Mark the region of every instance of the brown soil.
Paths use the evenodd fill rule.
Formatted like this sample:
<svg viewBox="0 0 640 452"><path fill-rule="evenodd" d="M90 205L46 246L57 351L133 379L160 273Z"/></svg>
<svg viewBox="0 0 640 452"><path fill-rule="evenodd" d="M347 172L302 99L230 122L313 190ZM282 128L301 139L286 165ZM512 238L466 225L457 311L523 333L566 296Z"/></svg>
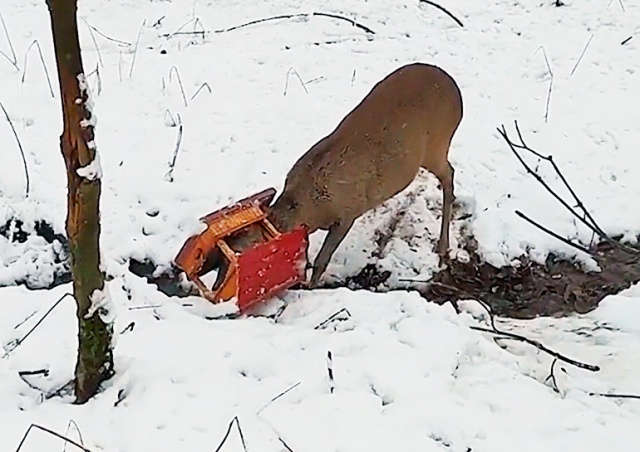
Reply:
<svg viewBox="0 0 640 452"><path fill-rule="evenodd" d="M479 299L490 305L495 314L506 317L524 319L540 316L561 316L573 313L585 313L595 309L603 298L627 288L640 280L640 256L632 254L608 243L601 243L594 248L594 254L601 268L601 272L586 272L573 263L556 256L550 256L544 266L527 261L518 267L497 268L481 261L476 253L469 253L474 257L467 263L455 261L446 269L441 271L430 280L415 287L426 299L440 304L467 299ZM344 281L348 287L375 290L390 277L390 273L378 271L374 264L369 264L358 273Z"/></svg>

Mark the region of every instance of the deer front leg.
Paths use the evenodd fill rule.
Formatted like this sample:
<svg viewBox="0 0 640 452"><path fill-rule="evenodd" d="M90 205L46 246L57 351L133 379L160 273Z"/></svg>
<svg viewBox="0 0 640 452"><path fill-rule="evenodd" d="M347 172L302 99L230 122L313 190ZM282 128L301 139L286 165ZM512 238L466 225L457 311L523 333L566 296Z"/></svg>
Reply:
<svg viewBox="0 0 640 452"><path fill-rule="evenodd" d="M329 229L329 231L314 262L312 274L308 287L312 289L317 287L320 277L325 271L332 256L349 231L355 220L348 220L333 225Z"/></svg>

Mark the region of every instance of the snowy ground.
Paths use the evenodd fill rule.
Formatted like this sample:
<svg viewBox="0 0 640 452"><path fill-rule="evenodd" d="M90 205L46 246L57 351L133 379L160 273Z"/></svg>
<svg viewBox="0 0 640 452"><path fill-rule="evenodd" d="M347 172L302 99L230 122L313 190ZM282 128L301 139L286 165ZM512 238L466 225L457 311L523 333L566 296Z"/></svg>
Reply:
<svg viewBox="0 0 640 452"><path fill-rule="evenodd" d="M640 98L640 5L633 1L570 2L558 9L549 1L441 1L464 22L464 29L434 7L407 0L297 3L285 1L244 2L81 0L79 24L86 72L96 101L97 141L103 168L103 259L111 275L110 290L117 309L117 332L135 321L135 329L120 336L116 347L117 375L103 394L81 408L55 398L45 402L16 375L21 370L49 368L49 377L29 377L31 383L48 391L72 377L75 349L73 302L67 298L25 343L0 361L0 450L14 450L27 426L35 421L62 433L73 418L91 450L214 450L233 416L239 416L249 450L285 450L278 435L295 451L368 451L637 450L640 404L632 399L604 399L587 393L638 393L639 286L607 300L590 316L503 323L574 358L602 366L595 374L569 367L556 371L560 395L544 384L552 359L529 346L510 343L505 351L485 335L467 328L477 320L425 302L411 291L383 295L343 290L287 294L288 307L278 322L263 318L208 322L201 300L169 299L126 271L123 262L132 257L168 264L202 215L269 186L281 188L287 170L302 153L331 130L382 76L406 62L421 61L442 65L460 83L466 111L450 155L456 171L456 192L473 214L470 220L454 221L454 246L463 227L476 237L483 257L502 266L526 252L542 260L549 251L574 253L559 242L536 231L513 214L517 208L561 234L587 243L592 237L526 175L495 130L517 119L529 144L554 157L604 230L633 239L640 231L640 215L634 195L640 192L636 168L640 115L634 99ZM27 199L20 155L8 122L0 119L0 227L13 217L30 229L42 218L64 233L66 179L58 145L61 123L48 13L44 0L5 0L0 7L11 41L0 28L0 88L0 98L24 146L31 184ZM332 259L328 277L344 277L364 266L374 249L370 238L400 209L407 210L380 261L398 278L427 278L436 267L431 243L438 234L440 194L432 177L424 175L403 194L360 220ZM20 244L0 235L0 285L27 280L36 287L51 283L56 247L33 235ZM4 345L22 336L70 286L32 293L21 287L0 288L0 339ZM176 30L221 30L266 16L315 12L343 14L375 30L372 37L345 22L323 17L272 22L204 36L173 34ZM352 317L335 329L313 330L315 325L345 306ZM166 178L181 121L183 134L172 183ZM24 450L51 450L55 440L38 433ZM325 358L332 350L336 390L330 395ZM33 40L39 43L54 92L53 98L35 45L25 54ZM257 414L271 398L299 381L297 387ZM551 77L542 48L551 66L553 81L547 122L544 114ZM236 435L221 450L242 450ZM542 164L539 171L555 186L558 182ZM120 390L125 399L114 408ZM323 235L313 236L315 249Z"/></svg>

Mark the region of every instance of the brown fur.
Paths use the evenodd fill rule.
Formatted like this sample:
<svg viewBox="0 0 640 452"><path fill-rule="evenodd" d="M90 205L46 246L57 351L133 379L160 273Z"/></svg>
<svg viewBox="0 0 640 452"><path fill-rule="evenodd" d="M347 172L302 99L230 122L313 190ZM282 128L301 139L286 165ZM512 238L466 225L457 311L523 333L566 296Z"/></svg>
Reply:
<svg viewBox="0 0 640 452"><path fill-rule="evenodd" d="M441 181L443 192L443 215L437 251L441 260L447 258L449 246L449 226L453 199L453 181L454 171L448 161L450 142L462 118L462 97L456 82L445 72L436 66L417 63L401 67L376 84L369 93L340 123L333 132L318 142L297 161L287 175L283 191L269 209L269 218L280 231L288 231L301 224L305 224L311 233L319 229L329 230L313 266L313 272L309 286L315 287L334 253L358 217L381 204L406 188L414 179L421 167L433 173ZM233 238L230 246L239 251L256 242L260 237L256 227Z"/></svg>

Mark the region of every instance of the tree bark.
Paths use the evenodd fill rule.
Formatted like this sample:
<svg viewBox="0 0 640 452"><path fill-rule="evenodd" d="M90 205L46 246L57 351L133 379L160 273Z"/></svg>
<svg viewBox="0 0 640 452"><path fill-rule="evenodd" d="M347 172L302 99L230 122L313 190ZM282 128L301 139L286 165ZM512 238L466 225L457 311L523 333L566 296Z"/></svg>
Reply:
<svg viewBox="0 0 640 452"><path fill-rule="evenodd" d="M63 118L63 132L60 138L60 144L66 167L68 187L66 229L69 242L74 296L77 304L78 332L79 345L75 373L75 389L76 403L84 403L96 393L101 383L113 375L112 325L103 319L104 307L96 309L101 297L108 297L104 290L104 276L100 269L99 239L100 235L99 205L101 190L100 174L87 175L86 171L79 174L77 170L88 165L98 157L94 141L93 112L84 74L77 28L77 0L47 0L50 14L60 90Z"/></svg>

